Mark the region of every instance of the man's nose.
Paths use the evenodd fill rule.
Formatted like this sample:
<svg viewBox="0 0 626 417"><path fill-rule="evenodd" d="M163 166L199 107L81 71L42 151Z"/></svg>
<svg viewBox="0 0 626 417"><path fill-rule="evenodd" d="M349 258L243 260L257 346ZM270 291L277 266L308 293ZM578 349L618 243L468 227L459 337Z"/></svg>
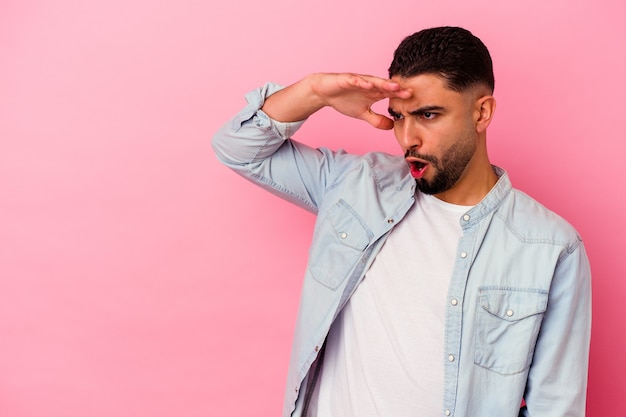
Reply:
<svg viewBox="0 0 626 417"><path fill-rule="evenodd" d="M410 120L405 120L400 126L396 126L396 136L398 141L400 145L405 151L409 149L414 147L418 147L422 145L421 136L418 130Z"/></svg>

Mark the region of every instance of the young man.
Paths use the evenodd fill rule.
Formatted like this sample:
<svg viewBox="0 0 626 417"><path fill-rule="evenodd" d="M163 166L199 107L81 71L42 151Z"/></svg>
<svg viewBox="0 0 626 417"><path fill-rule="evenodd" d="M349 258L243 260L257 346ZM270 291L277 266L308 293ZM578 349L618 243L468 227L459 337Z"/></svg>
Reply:
<svg viewBox="0 0 626 417"><path fill-rule="evenodd" d="M584 416L590 327L590 272L583 244L571 225L513 187L505 171L489 163L485 134L495 112L494 81L490 54L481 41L463 28L442 27L424 30L407 37L396 50L387 79L357 74L313 74L285 89L271 83L247 95L248 106L218 132L213 144L220 161L271 192L318 214L295 333L283 415L312 417L435 416L479 417L550 416ZM373 152L363 156L312 148L290 139L303 121L324 106L366 121L378 128L393 130L405 157ZM371 111L372 103L388 98L391 119Z"/></svg>

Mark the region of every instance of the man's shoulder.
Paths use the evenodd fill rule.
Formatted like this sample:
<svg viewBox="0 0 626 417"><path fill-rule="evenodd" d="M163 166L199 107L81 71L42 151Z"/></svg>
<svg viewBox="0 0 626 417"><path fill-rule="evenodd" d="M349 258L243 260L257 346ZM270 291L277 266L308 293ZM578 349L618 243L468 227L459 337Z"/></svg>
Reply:
<svg viewBox="0 0 626 417"><path fill-rule="evenodd" d="M537 241L552 242L568 245L576 244L581 240L575 228L566 220L558 214L545 206L524 192L514 188L511 191L510 197L496 214L507 223L507 227L521 239L530 242Z"/></svg>
<svg viewBox="0 0 626 417"><path fill-rule="evenodd" d="M329 152L333 154L335 172L337 180L341 181L360 180L364 177L362 174L367 173L365 177L374 179L380 189L384 189L391 185L396 186L405 179L409 173L408 166L402 156L398 155L394 155L382 152L369 152L361 155L347 152L343 150L333 151L322 148L322 152Z"/></svg>
<svg viewBox="0 0 626 417"><path fill-rule="evenodd" d="M390 154L383 152L369 152L365 154L364 153L363 157L374 164L385 164L383 165L395 164L405 166L406 164L405 158L399 155Z"/></svg>
<svg viewBox="0 0 626 417"><path fill-rule="evenodd" d="M342 160L349 161L353 163L366 162L371 165L380 166L387 168L394 166L402 167L406 166L406 162L402 156L378 151L369 152L362 154L352 153L345 150L341 149L335 151L327 148L320 148L321 151L325 153L331 153L335 155L335 158Z"/></svg>

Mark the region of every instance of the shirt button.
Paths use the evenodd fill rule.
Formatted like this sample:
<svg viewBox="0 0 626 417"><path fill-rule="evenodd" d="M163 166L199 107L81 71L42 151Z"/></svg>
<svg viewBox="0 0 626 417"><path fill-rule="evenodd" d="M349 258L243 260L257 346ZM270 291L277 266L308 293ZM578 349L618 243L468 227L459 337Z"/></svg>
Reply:
<svg viewBox="0 0 626 417"><path fill-rule="evenodd" d="M448 360L451 362L453 362L455 359L454 355L450 354L448 357Z"/></svg>
<svg viewBox="0 0 626 417"><path fill-rule="evenodd" d="M315 346L314 350L316 351L314 352L318 352L319 350L319 346Z"/></svg>
<svg viewBox="0 0 626 417"><path fill-rule="evenodd" d="M390 224L393 224L394 223L394 219L392 218L391 218L386 221Z"/></svg>
<svg viewBox="0 0 626 417"><path fill-rule="evenodd" d="M451 412L448 408L446 411L445 409L445 414L446 416L450 416L451 414Z"/></svg>
<svg viewBox="0 0 626 417"><path fill-rule="evenodd" d="M458 304L458 300L454 298L451 300L451 304L454 306L456 306Z"/></svg>
<svg viewBox="0 0 626 417"><path fill-rule="evenodd" d="M466 258L467 256L467 252L463 252L460 254L461 258Z"/></svg>
<svg viewBox="0 0 626 417"><path fill-rule="evenodd" d="M341 239L346 239L348 235L347 234L346 232L342 232L340 235Z"/></svg>
<svg viewBox="0 0 626 417"><path fill-rule="evenodd" d="M514 313L512 309L511 311L510 309L506 311L506 314L508 317L512 317Z"/></svg>
<svg viewBox="0 0 626 417"><path fill-rule="evenodd" d="M470 220L470 216L467 214L466 213L463 217L464 222L465 221L469 221Z"/></svg>

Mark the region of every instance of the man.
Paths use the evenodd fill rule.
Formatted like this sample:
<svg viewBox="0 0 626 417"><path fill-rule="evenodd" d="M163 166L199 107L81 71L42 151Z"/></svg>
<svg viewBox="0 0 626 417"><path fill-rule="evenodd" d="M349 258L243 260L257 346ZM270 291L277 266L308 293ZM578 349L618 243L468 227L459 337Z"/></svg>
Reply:
<svg viewBox="0 0 626 417"><path fill-rule="evenodd" d="M317 219L294 338L283 416L314 417L424 416L495 417L584 416L590 327L590 272L584 247L575 230L562 219L512 187L505 171L489 163L485 135L496 108L492 64L487 47L467 30L451 27L425 29L406 38L395 52L388 79L356 74L313 74L284 89L271 83L247 95L248 106L218 132L213 143L219 160L262 187L317 214ZM382 129L393 129L404 157L375 153L360 156L309 147L290 139L303 121L325 105ZM390 119L371 110L372 103L388 98Z"/></svg>

